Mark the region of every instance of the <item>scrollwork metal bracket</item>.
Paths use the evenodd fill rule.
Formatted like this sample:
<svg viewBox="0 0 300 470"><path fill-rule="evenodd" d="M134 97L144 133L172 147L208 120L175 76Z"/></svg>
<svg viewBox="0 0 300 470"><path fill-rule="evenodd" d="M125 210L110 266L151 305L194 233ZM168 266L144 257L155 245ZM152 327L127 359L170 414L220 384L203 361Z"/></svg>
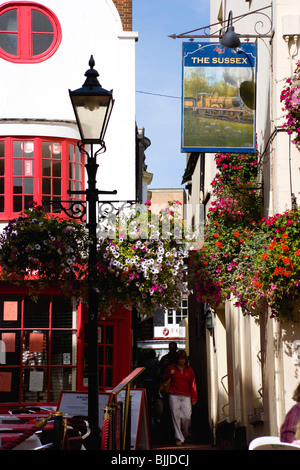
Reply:
<svg viewBox="0 0 300 470"><path fill-rule="evenodd" d="M263 21L260 18L253 26L255 34L238 34L239 37L247 39L256 38L272 38L274 34L272 20L267 14L261 11L270 8L272 8L272 4L264 7L232 18L232 23L235 23L240 20L249 15L256 14L261 15L266 18L269 24L269 27L265 25ZM167 36L173 39L188 39L192 41L199 38L204 38L208 39L210 38L215 39L219 41L224 33L224 29L228 21L227 19L219 22L196 29L177 35L178 34L174 34ZM261 29L261 32L259 33L258 29Z"/></svg>
<svg viewBox="0 0 300 470"><path fill-rule="evenodd" d="M46 212L50 212L56 214L63 212L69 217L76 220L80 220L81 222L85 222L86 212L86 201L79 201L69 200L65 201L47 200L42 200L42 204ZM50 209L52 206L52 212Z"/></svg>
<svg viewBox="0 0 300 470"><path fill-rule="evenodd" d="M71 199L66 201L47 200L43 200L42 204L46 212L53 212L55 214L62 212L72 219L79 220L85 223L86 215L86 201L72 200ZM98 223L102 224L111 217L118 218L121 213L127 210L131 210L139 203L135 200L118 200L116 201L98 201ZM107 192L103 191L99 191L100 194L106 194ZM116 192L108 192L110 194ZM52 206L52 211L50 209Z"/></svg>

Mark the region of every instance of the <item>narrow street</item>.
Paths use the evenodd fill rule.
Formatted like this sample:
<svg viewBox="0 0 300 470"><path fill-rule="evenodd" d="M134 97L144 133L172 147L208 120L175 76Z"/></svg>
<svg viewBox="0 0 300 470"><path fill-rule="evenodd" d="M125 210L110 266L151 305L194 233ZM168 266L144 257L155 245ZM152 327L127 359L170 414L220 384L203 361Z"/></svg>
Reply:
<svg viewBox="0 0 300 470"><path fill-rule="evenodd" d="M157 451L167 451L167 452L176 450L177 451L185 452L188 451L211 451L220 450L214 446L209 444L191 443L184 444L181 446L163 444L159 444L155 443L152 447L152 450Z"/></svg>

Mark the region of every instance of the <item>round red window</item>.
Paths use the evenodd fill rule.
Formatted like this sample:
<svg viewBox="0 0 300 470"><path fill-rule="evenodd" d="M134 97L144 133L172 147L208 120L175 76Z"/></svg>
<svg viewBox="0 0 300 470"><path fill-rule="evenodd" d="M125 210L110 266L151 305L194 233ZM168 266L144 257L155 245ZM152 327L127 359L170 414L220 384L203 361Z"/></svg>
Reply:
<svg viewBox="0 0 300 470"><path fill-rule="evenodd" d="M59 46L61 41L61 28L58 20L54 13L42 5L31 2L12 2L0 5L0 57L8 61L18 63L35 63L44 61L53 55Z"/></svg>

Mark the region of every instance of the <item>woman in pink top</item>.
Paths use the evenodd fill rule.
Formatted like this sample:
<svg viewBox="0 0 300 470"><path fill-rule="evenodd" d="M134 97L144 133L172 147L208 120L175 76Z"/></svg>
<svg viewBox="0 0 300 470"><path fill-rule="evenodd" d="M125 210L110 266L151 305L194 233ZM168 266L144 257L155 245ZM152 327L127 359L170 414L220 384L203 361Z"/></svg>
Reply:
<svg viewBox="0 0 300 470"><path fill-rule="evenodd" d="M185 350L179 350L177 353L177 360L176 364L169 366L162 378L163 381L167 380L170 376L172 378L169 393L169 401L172 419L175 433L176 445L182 445L188 436L189 425L192 411L192 407L197 401L197 394L194 371L187 363L187 356Z"/></svg>
<svg viewBox="0 0 300 470"><path fill-rule="evenodd" d="M293 394L293 399L296 403L288 412L281 427L280 432L280 441L285 442L291 443L297 441L297 446L300 442L299 440L300 438L300 429L297 427L300 427L300 383L299 383Z"/></svg>

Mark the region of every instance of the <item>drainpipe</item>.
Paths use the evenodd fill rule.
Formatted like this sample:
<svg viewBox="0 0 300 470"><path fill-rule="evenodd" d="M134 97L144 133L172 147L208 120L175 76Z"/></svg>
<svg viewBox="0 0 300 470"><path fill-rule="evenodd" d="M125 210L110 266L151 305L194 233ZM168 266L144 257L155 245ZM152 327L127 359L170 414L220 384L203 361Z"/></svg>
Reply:
<svg viewBox="0 0 300 470"><path fill-rule="evenodd" d="M282 350L281 346L282 344L281 325L279 321L274 321L274 330L273 334L274 342L274 371L275 379L274 377L275 392L276 414L276 429L271 429L271 434L278 434L285 414L284 408L283 397L283 391L282 358Z"/></svg>

